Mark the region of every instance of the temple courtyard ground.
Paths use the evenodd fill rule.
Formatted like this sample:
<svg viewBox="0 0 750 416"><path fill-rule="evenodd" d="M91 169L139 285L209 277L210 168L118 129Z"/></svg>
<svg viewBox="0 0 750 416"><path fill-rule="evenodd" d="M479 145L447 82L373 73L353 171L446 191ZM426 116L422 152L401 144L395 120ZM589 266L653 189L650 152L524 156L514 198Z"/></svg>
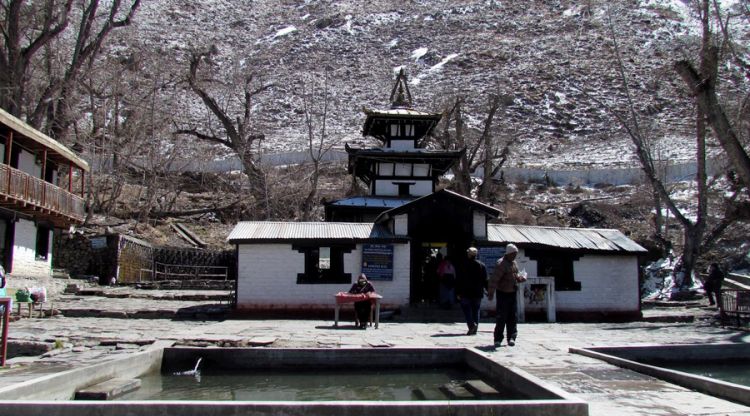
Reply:
<svg viewBox="0 0 750 416"><path fill-rule="evenodd" d="M644 320L624 323L524 323L519 325L518 344L513 347L503 346L496 349L492 346L494 322L489 318L482 321L477 336L467 336L465 324L459 320L432 322L416 317L395 316L383 319L378 329L356 330L350 322L344 322L338 327L333 327L333 303L329 320L257 319L222 319L225 306L199 292L179 291L138 291L126 288L113 288L82 295L61 295L52 305L60 314L46 318L24 317L9 325L10 350L14 355L21 351L38 355L12 357L4 369L0 369L0 388L48 374L117 358L155 345L242 346L261 348L301 347L306 348L473 347L501 364L519 368L588 402L591 415L750 415L749 407L700 393L597 360L568 352L570 347L613 346L663 344L750 342L750 331L721 326L716 317L716 310L694 305L644 307Z"/></svg>

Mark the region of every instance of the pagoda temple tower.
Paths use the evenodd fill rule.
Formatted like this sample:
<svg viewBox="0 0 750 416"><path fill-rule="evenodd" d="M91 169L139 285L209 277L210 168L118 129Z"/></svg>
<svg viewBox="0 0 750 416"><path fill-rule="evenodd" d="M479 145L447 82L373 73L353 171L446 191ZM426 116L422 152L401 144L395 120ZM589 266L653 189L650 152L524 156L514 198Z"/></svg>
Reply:
<svg viewBox="0 0 750 416"><path fill-rule="evenodd" d="M348 171L368 187L369 195L352 197L332 202L326 205L326 221L361 222L372 222L381 212L398 207L415 199L435 192L439 177L447 172L462 154L465 150L434 150L426 148L428 137L441 119L442 114L419 111L414 109L404 70L402 68L391 91L390 99L391 105L389 109L362 109L366 116L362 132L363 136L376 138L383 146L376 148L355 148L345 145L348 156Z"/></svg>

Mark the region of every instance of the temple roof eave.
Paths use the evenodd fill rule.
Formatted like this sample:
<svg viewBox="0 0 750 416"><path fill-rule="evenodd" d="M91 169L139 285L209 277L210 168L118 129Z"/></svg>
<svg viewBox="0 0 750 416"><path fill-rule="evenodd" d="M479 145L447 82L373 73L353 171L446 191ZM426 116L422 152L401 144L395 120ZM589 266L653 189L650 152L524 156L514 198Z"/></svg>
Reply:
<svg viewBox="0 0 750 416"><path fill-rule="evenodd" d="M434 120L439 121L442 117L443 113L432 113L403 108L387 109L388 110L370 109L363 106L363 111L367 116L368 118L373 117L398 118L421 119Z"/></svg>

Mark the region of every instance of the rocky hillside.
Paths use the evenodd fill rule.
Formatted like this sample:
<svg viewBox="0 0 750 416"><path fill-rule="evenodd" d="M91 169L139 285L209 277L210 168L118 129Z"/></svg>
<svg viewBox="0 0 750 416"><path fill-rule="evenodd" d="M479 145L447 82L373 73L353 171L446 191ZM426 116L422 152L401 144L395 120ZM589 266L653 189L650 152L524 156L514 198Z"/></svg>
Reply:
<svg viewBox="0 0 750 416"><path fill-rule="evenodd" d="M268 0L243 1L215 0L196 2L185 0L151 0L143 3L126 39L113 42L112 51L126 55L134 42L165 57L173 66L164 70L185 73L190 49L214 47L219 51L213 64L226 73L239 70L258 73L275 86L257 105L261 125L269 140L264 145L271 151L299 150L305 146L299 97L301 80L328 67L334 108L329 118L336 136L345 141L361 141L362 106L385 107L396 69L404 67L411 78L411 91L419 108L440 111L455 95L465 96L469 108L465 111L470 127L478 128L484 117L488 93L505 94L508 106L496 123L496 136L519 138L510 163L516 165L604 164L609 166L635 160L626 137L603 105L622 110L626 108L624 89L619 76L613 46L617 40L636 107L659 141L659 154L666 159L690 158L691 149L689 112L692 107L684 93L682 82L670 67L677 58L694 55L689 46L695 41L696 21L682 0L567 1L425 0L400 1ZM726 96L744 81L726 73ZM738 25L737 42L746 45L750 39L745 25ZM193 106L197 118L202 106ZM183 100L194 100L187 92Z"/></svg>

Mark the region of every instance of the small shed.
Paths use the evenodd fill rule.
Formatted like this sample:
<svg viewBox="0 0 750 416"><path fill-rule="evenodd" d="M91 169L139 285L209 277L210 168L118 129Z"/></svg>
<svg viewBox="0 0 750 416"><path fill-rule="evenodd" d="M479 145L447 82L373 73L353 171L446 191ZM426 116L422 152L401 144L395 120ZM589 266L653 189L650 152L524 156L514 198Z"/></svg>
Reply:
<svg viewBox="0 0 750 416"><path fill-rule="evenodd" d="M494 253L495 257L504 254L504 246L511 242L519 247L519 254L516 260L520 269L526 271L529 278L550 277L554 279L554 300L558 320L624 320L640 318L639 256L646 253L645 249L616 229L592 229L490 224L488 228L488 242L501 248Z"/></svg>

